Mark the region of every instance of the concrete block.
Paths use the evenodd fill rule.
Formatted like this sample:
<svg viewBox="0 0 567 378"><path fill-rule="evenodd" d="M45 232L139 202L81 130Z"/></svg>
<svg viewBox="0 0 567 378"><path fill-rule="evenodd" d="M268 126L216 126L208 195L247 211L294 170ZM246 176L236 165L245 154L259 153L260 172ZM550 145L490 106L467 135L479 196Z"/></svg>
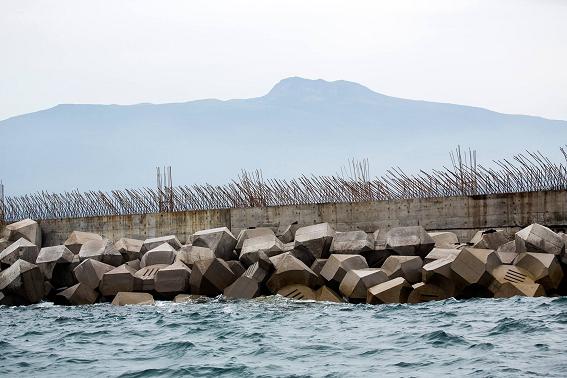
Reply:
<svg viewBox="0 0 567 378"><path fill-rule="evenodd" d="M5 226L6 239L13 242L19 240L17 239L23 238L40 248L42 247L42 238L41 229L38 223L31 219L25 219Z"/></svg>
<svg viewBox="0 0 567 378"><path fill-rule="evenodd" d="M441 300L449 298L449 296L444 290L434 284L421 282L416 284L412 285L413 290L411 292L408 297L407 303L411 303L413 304L436 300Z"/></svg>
<svg viewBox="0 0 567 378"><path fill-rule="evenodd" d="M243 275L236 279L236 281L224 289L223 296L230 298L237 298L250 299L255 298L261 295L261 289L260 282L252 278Z"/></svg>
<svg viewBox="0 0 567 378"><path fill-rule="evenodd" d="M504 230L500 229L489 229L487 230L478 231L473 237L470 242L473 248L482 249L492 249L496 250L501 246L511 241L509 237Z"/></svg>
<svg viewBox="0 0 567 378"><path fill-rule="evenodd" d="M315 262L315 258L309 251L302 249L294 249L290 252L286 252L270 257L269 259L275 267L285 256L292 256L302 261L305 265L310 266Z"/></svg>
<svg viewBox="0 0 567 378"><path fill-rule="evenodd" d="M0 272L0 292L6 296L5 301L11 304L30 304L37 303L44 297L44 283L43 276L38 266L23 260L18 260L6 269Z"/></svg>
<svg viewBox="0 0 567 378"><path fill-rule="evenodd" d="M535 223L517 232L515 235L516 253L520 253L525 252L546 253L555 255L559 257L565 253L565 245L562 238L557 234L548 228L536 223Z"/></svg>
<svg viewBox="0 0 567 378"><path fill-rule="evenodd" d="M330 254L361 254L365 252L369 252L374 250L374 240L372 236L363 231L351 231L347 232L337 232L332 241L330 248Z"/></svg>
<svg viewBox="0 0 567 378"><path fill-rule="evenodd" d="M309 286L297 284L292 284L294 285L290 285L280 288L277 292L277 294L290 299L297 300L316 300L317 296L316 292Z"/></svg>
<svg viewBox="0 0 567 378"><path fill-rule="evenodd" d="M286 226L281 232L278 232L278 237L284 244L286 243L290 243L294 241L296 232L300 227L297 222L295 222L291 224Z"/></svg>
<svg viewBox="0 0 567 378"><path fill-rule="evenodd" d="M240 261L236 260L229 260L231 261L226 261L228 265L235 275L236 277L240 277L246 270L247 269Z"/></svg>
<svg viewBox="0 0 567 378"><path fill-rule="evenodd" d="M326 286L321 287L315 291L316 300L319 301L327 302L344 303L346 302L343 298L330 288Z"/></svg>
<svg viewBox="0 0 567 378"><path fill-rule="evenodd" d="M240 251L243 247L245 240L262 236L275 236L274 232L271 228L267 227L258 227L260 228L245 229L241 230L237 238L237 242L235 250Z"/></svg>
<svg viewBox="0 0 567 378"><path fill-rule="evenodd" d="M393 255L397 255L395 251L385 249L385 245L378 247L375 244L375 249L371 251L365 252L360 253L366 260L369 267L376 268L380 268L383 264L387 258Z"/></svg>
<svg viewBox="0 0 567 378"><path fill-rule="evenodd" d="M283 253L283 243L273 234L271 235L265 235L246 239L243 244L239 259L245 266L249 266L258 261L259 253L264 253L268 258Z"/></svg>
<svg viewBox="0 0 567 378"><path fill-rule="evenodd" d="M328 260L329 259L316 259L310 267L310 269L318 275L320 276L320 273L322 269Z"/></svg>
<svg viewBox="0 0 567 378"><path fill-rule="evenodd" d="M97 290L99 288L102 278L105 273L109 272L116 267L103 263L99 261L91 259L87 259L80 263L73 271L75 277L78 282L83 284L87 286L93 290Z"/></svg>
<svg viewBox="0 0 567 378"><path fill-rule="evenodd" d="M459 244L458 238L455 233L446 231L440 232L428 232L429 236L434 240L436 249L437 248L450 249L454 248L455 245Z"/></svg>
<svg viewBox="0 0 567 378"><path fill-rule="evenodd" d="M140 267L143 268L152 265L161 264L170 265L175 261L176 257L176 250L168 243L164 243L144 253L140 262Z"/></svg>
<svg viewBox="0 0 567 378"><path fill-rule="evenodd" d="M236 276L225 261L218 258L206 260L201 260L194 263L190 279L191 292L194 294L199 294L209 296L216 296L222 294L225 288L232 284L236 280Z"/></svg>
<svg viewBox="0 0 567 378"><path fill-rule="evenodd" d="M155 304L155 302L152 295L148 293L128 292L118 292L113 300L111 304L116 306L133 305L151 305Z"/></svg>
<svg viewBox="0 0 567 378"><path fill-rule="evenodd" d="M404 278L411 284L413 284L421 281L421 269L423 265L423 260L418 256L390 256L385 261L381 268L388 275L389 279L400 277Z"/></svg>
<svg viewBox="0 0 567 378"><path fill-rule="evenodd" d="M202 301L202 302L206 301L207 297L201 295L185 294L179 294L174 297L173 302L176 303L200 302Z"/></svg>
<svg viewBox="0 0 567 378"><path fill-rule="evenodd" d="M55 299L55 304L60 305L85 305L97 303L96 302L98 298L98 293L88 286L82 283L78 283L56 294Z"/></svg>
<svg viewBox="0 0 567 378"><path fill-rule="evenodd" d="M155 291L155 279L157 274L160 270L169 266L170 265L164 264L154 264L156 265L151 265L143 267L134 274L135 277L139 279L141 283L141 287L138 291L149 292Z"/></svg>
<svg viewBox="0 0 567 378"><path fill-rule="evenodd" d="M411 226L409 227L396 227L391 229L386 235L386 246L400 255L425 257L433 248L435 244L435 242L422 226Z"/></svg>
<svg viewBox="0 0 567 378"><path fill-rule="evenodd" d="M328 259L320 274L328 283L332 288L338 288L341 282L348 271L355 269L361 269L368 268L366 261L361 255L337 254L332 254Z"/></svg>
<svg viewBox="0 0 567 378"><path fill-rule="evenodd" d="M74 254L78 254L81 248L84 243L90 240L103 240L102 236L94 233L78 231L73 231L66 240L63 244Z"/></svg>
<svg viewBox="0 0 567 378"><path fill-rule="evenodd" d="M165 243L169 244L176 251L180 249L182 245L178 239L175 235L169 235L165 236L146 239L143 243L140 251L141 257L147 252Z"/></svg>
<svg viewBox="0 0 567 378"><path fill-rule="evenodd" d="M130 292L137 291L142 289L142 282L139 278L135 277L136 270L126 264L121 265L108 272L104 273L99 288L102 295L106 297L114 296L119 292Z"/></svg>
<svg viewBox="0 0 567 378"><path fill-rule="evenodd" d="M178 261L168 266L162 268L158 270L155 276L154 283L155 291L163 295L172 296L181 293L188 292L190 289L190 280L191 270L184 264Z"/></svg>
<svg viewBox="0 0 567 378"><path fill-rule="evenodd" d="M322 223L303 227L298 229L295 235L295 249L305 250L311 253L314 258L325 258L329 256L329 251L335 232L333 228L327 223Z"/></svg>
<svg viewBox="0 0 567 378"><path fill-rule="evenodd" d="M525 269L529 273L536 283L542 284L546 292L551 293L558 289L564 276L560 265L555 255L548 253L541 253L523 252L518 255L514 262L514 266Z"/></svg>
<svg viewBox="0 0 567 378"><path fill-rule="evenodd" d="M103 239L99 240L89 240L83 243L78 254L80 261L83 261L87 259L93 259L115 267L122 264L122 255L114 247L113 243L107 239Z"/></svg>
<svg viewBox="0 0 567 378"><path fill-rule="evenodd" d="M267 281L274 269L274 267L269 260L264 259L260 259L260 260L249 267L247 269L243 274L244 277L250 278L255 280L261 284L263 284Z"/></svg>
<svg viewBox="0 0 567 378"><path fill-rule="evenodd" d="M193 236L193 245L196 246L210 248L213 252L216 258L220 258L226 260L232 260L238 258L234 252L237 243L236 239L227 227L221 227L219 228L204 230L196 232Z"/></svg>
<svg viewBox="0 0 567 378"><path fill-rule="evenodd" d="M426 264L439 259L444 259L450 257L456 256L460 253L461 249L450 249L440 248L435 247L431 251L424 259L425 264Z"/></svg>
<svg viewBox="0 0 567 378"><path fill-rule="evenodd" d="M489 290L494 294L500 291L502 285L507 283L516 284L536 284L530 273L526 270L522 268L511 265L499 265L490 271L490 275L494 278L489 287ZM517 290L518 289L508 288L502 292L508 292Z"/></svg>
<svg viewBox="0 0 567 378"><path fill-rule="evenodd" d="M124 262L135 260L141 258L141 249L144 241L135 239L127 238L121 238L114 244L114 248L121 254Z"/></svg>
<svg viewBox="0 0 567 378"><path fill-rule="evenodd" d="M493 270L497 266L502 264L494 250L484 249L464 248L456 257L451 264L451 268L458 278L462 279L465 285L479 284L483 286L488 286L492 279L489 272Z"/></svg>
<svg viewBox="0 0 567 378"><path fill-rule="evenodd" d="M211 259L216 257L213 252L210 248L188 245L183 247L177 252L176 260L182 262L190 268L192 268L193 264L197 261Z"/></svg>
<svg viewBox="0 0 567 378"><path fill-rule="evenodd" d="M44 276L46 280L49 280L55 288L72 286L74 283L74 278L72 274L72 268L71 264L74 258L74 254L69 249L63 245L59 245L60 246L45 247L41 249L36 260L36 264Z"/></svg>
<svg viewBox="0 0 567 378"><path fill-rule="evenodd" d="M534 297L545 296L545 291L542 285L534 283L532 284L522 284L507 282L500 286L498 290L494 292L494 298L509 298L515 296L521 296Z"/></svg>
<svg viewBox="0 0 567 378"><path fill-rule="evenodd" d="M340 293L348 298L350 302L362 302L366 301L368 289L381 283L388 281L389 279L387 275L382 269L370 268L358 269L348 271L339 286Z"/></svg>
<svg viewBox="0 0 567 378"><path fill-rule="evenodd" d="M366 303L372 304L407 303L408 297L412 290L412 286L402 277L398 277L368 288Z"/></svg>
<svg viewBox="0 0 567 378"><path fill-rule="evenodd" d="M286 286L297 284L308 286L315 289L322 285L320 278L306 265L298 259L290 255L285 255L275 266L276 270L275 271L267 282L267 286L270 291L275 294L282 288Z"/></svg>
<svg viewBox="0 0 567 378"><path fill-rule="evenodd" d="M24 238L21 238L16 241L4 249L0 254L0 266L5 269L15 263L19 258L33 264L35 264L37 257L39 253L39 248L34 244Z"/></svg>

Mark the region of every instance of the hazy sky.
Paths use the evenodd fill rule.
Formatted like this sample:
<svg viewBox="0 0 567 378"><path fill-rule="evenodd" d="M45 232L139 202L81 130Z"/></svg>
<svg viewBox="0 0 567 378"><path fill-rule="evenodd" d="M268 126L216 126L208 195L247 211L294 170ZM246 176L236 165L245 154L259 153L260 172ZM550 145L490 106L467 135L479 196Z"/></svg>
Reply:
<svg viewBox="0 0 567 378"><path fill-rule="evenodd" d="M104 103L175 102L214 97L222 99L256 97L264 94L280 79L291 76L357 81L376 91L394 96L480 106L503 112L528 114L567 120L567 0L406 1L395 0L385 1L234 1L46 1L0 0L0 119L53 106L60 103Z"/></svg>

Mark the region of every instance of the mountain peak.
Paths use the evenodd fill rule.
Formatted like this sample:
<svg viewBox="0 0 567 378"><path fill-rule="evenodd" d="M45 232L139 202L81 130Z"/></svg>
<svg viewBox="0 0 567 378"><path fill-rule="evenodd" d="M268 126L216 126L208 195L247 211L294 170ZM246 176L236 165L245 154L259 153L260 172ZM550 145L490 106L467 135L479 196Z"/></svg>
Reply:
<svg viewBox="0 0 567 378"><path fill-rule="evenodd" d="M289 77L278 82L265 97L272 99L280 99L284 98L308 100L314 101L335 98L345 98L354 99L367 98L371 96L381 95L358 83L343 80L333 81L328 81L321 79L309 79L298 77Z"/></svg>

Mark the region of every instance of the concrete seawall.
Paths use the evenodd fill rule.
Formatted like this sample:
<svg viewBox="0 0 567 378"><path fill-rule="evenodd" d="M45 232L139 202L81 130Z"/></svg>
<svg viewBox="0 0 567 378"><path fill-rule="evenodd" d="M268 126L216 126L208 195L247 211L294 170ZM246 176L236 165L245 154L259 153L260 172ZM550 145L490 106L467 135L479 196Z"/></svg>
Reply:
<svg viewBox="0 0 567 378"><path fill-rule="evenodd" d="M546 225L556 230L567 230L567 191L545 191L507 194L383 201L355 203L296 205L256 208L228 209L151 214L58 219L40 221L43 232L44 245L62 244L70 232L78 230L95 232L114 240L123 237L144 238L175 233L183 243L191 233L202 229L225 226L237 233L243 228L263 225L284 226L297 220L301 226L328 221L337 231L360 230L372 232L377 229L386 230L398 226L420 225L429 230L450 230L456 233L462 241L468 241L477 230L487 228L503 228L513 232L534 222Z"/></svg>

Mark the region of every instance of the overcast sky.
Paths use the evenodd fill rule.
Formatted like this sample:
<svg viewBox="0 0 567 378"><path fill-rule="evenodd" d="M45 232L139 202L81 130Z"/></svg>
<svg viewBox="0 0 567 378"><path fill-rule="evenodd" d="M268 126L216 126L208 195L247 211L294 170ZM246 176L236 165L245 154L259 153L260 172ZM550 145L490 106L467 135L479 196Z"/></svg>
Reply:
<svg viewBox="0 0 567 378"><path fill-rule="evenodd" d="M262 96L280 79L291 76L356 81L376 91L394 96L479 106L502 112L527 114L567 120L567 0L406 1L304 1L210 1L45 1L1 0L0 8L0 119L50 107L60 103L115 103L120 104L177 102L203 98L244 98Z"/></svg>

